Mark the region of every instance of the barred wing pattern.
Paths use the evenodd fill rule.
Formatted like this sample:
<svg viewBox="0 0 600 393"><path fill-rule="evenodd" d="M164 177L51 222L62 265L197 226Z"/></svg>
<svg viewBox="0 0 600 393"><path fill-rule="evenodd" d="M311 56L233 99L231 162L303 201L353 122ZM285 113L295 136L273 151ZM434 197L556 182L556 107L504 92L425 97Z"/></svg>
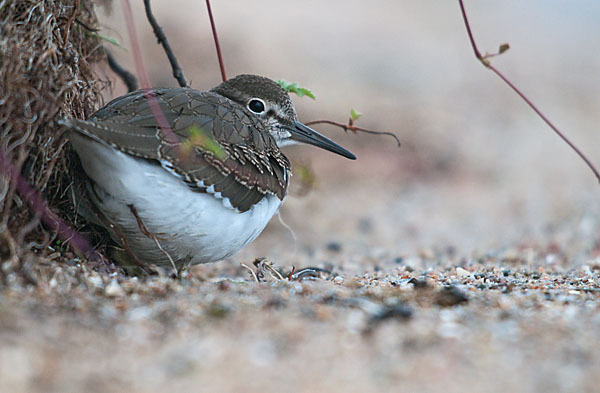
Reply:
<svg viewBox="0 0 600 393"><path fill-rule="evenodd" d="M290 162L281 152L269 132L259 120L238 104L214 92L203 92L187 88L152 89L156 99L176 139L166 137L159 127L143 90L135 91L112 101L93 115L88 121L70 120L71 127L89 137L111 146L116 149L136 157L156 162L180 178L194 191L208 193L224 200L225 205L242 212L247 211L267 194L276 195L280 200L284 199L289 180ZM199 130L208 141L216 142L218 147L224 154L216 154L215 150L200 143L190 143L192 130Z"/></svg>

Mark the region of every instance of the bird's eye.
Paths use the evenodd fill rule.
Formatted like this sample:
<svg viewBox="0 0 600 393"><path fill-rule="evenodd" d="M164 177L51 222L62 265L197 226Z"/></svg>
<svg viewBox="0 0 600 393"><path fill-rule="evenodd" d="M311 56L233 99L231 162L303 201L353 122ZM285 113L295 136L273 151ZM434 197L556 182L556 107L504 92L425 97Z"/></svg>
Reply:
<svg viewBox="0 0 600 393"><path fill-rule="evenodd" d="M249 101L248 105L248 109L257 114L261 114L265 112L265 103L261 100L257 98L254 98Z"/></svg>

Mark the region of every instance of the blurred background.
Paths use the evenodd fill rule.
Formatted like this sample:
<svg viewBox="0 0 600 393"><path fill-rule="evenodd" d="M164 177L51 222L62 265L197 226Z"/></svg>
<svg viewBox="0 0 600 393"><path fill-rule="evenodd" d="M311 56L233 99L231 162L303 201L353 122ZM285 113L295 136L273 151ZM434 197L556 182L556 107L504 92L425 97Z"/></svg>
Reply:
<svg viewBox="0 0 600 393"><path fill-rule="evenodd" d="M597 254L600 188L590 170L510 89L475 59L456 2L390 0L373 2L346 0L287 2L272 0L252 1L214 1L213 8L228 77L247 72L295 82L314 91L317 101L293 96L301 122L325 118L346 123L351 107L363 113L358 125L366 128L395 131L403 144L399 150L392 138L362 134L345 134L343 130L323 125L316 128L356 153L359 159L353 162L311 147L293 147L286 150L296 167L308 167L315 173L316 185L306 193L297 175L280 217L293 229L297 240L275 218L257 241L233 259L244 262L265 254L285 265L295 264L295 249L315 257L318 262L335 257L341 250L345 264L352 264L354 254L362 259L358 269L371 269L364 257L373 257L373 264L383 264L416 254L464 259L491 252L506 253L515 248L560 248L571 256L565 263L581 263ZM510 43L510 50L491 61L599 165L600 90L598 40L600 33L600 3L593 0L541 0L525 2L510 0L499 2L466 1L466 7L480 51L495 52L502 43ZM202 91L220 83L220 74L204 1L154 1L152 7L193 87ZM147 23L141 2L133 2L137 30L142 42L145 62L154 86L177 86L166 58ZM100 13L105 34L130 47L120 2L115 2L111 9ZM134 71L131 52L113 46L113 51L121 64ZM125 88L117 81L111 95L123 95Z"/></svg>

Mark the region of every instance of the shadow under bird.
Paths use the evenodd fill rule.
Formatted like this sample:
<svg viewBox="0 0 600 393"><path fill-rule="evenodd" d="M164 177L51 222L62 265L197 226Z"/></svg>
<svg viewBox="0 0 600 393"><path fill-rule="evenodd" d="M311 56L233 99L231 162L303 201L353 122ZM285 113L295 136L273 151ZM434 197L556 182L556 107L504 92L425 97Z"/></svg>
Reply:
<svg viewBox="0 0 600 393"><path fill-rule="evenodd" d="M286 90L270 79L254 75L239 75L208 91L199 91L189 88L152 88L156 103L171 130L161 130L145 91L139 90L115 99L99 110L88 120L67 119L61 121L86 173L86 208L81 209L82 214L91 221L106 228L115 242L124 248L136 264L181 267L220 260L229 257L254 240L281 206L286 196L291 172L290 162L279 148L298 142L313 145L352 159L356 158L351 152L298 121L293 104Z"/></svg>

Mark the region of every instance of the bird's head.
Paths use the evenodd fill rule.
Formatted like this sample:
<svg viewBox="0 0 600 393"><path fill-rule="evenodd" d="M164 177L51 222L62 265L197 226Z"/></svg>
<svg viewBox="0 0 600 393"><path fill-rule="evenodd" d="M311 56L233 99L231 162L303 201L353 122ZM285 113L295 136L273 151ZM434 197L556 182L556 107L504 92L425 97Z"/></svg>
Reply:
<svg viewBox="0 0 600 393"><path fill-rule="evenodd" d="M228 98L246 108L251 114L260 118L266 125L278 146L282 147L296 143L304 143L316 146L343 156L350 159L356 159L354 154L316 131L298 121L293 103L287 91L271 79L255 75L239 75L222 83L216 87L212 91Z"/></svg>

